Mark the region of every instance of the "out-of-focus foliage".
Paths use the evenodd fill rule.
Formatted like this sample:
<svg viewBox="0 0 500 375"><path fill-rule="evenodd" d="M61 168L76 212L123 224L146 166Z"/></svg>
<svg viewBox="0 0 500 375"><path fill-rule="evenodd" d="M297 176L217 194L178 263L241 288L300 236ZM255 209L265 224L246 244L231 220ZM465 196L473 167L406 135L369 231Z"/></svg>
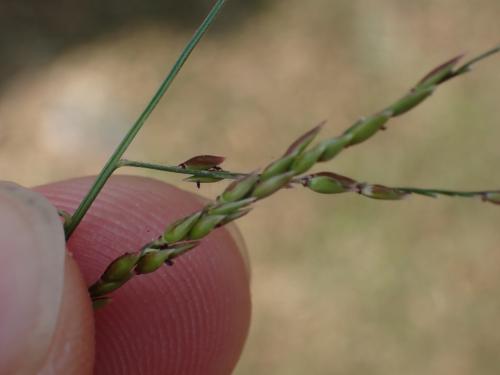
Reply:
<svg viewBox="0 0 500 375"><path fill-rule="evenodd" d="M14 72L21 68L47 62L64 49L94 40L108 33L133 27L142 24L160 24L183 30L192 30L206 14L214 2L210 0L76 0L50 0L46 1L32 0L1 0L0 5L0 54L2 58L0 65L0 84ZM271 0L252 0L250 1L235 1L226 11L216 27L220 31L223 24L234 29L252 13L261 10L262 6Z"/></svg>

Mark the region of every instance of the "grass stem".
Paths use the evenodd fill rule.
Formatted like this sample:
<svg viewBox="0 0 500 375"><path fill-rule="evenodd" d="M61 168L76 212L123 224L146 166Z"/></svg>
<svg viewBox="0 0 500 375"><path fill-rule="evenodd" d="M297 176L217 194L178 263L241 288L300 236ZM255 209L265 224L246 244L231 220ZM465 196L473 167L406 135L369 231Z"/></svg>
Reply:
<svg viewBox="0 0 500 375"><path fill-rule="evenodd" d="M123 159L118 162L118 167L132 167L169 172L174 173L185 174L197 177L204 177L226 179L232 180L245 176L247 174L230 172L221 170L221 171L204 170L185 168L180 166L166 165L159 164L134 161Z"/></svg>
<svg viewBox="0 0 500 375"><path fill-rule="evenodd" d="M144 110L130 129L109 159L97 177L94 183L70 219L65 225L65 233L67 240L77 227L105 184L109 178L118 167L119 161L131 143L164 95L187 60L192 52L215 19L221 10L227 0L218 0L215 4L203 22L192 37L181 53L178 59Z"/></svg>

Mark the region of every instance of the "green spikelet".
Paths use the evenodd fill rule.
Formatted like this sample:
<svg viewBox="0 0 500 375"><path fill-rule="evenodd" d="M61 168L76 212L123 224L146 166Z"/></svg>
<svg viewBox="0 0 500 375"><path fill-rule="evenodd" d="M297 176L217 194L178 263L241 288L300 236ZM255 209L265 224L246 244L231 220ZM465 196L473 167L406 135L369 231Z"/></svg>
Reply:
<svg viewBox="0 0 500 375"><path fill-rule="evenodd" d="M274 176L287 172L295 159L296 155L295 154L291 154L283 157L273 162L266 167L260 176L260 180L263 181L268 179Z"/></svg>
<svg viewBox="0 0 500 375"><path fill-rule="evenodd" d="M303 152L306 147L311 143L318 134L323 126L327 122L324 121L318 125L301 136L291 144L284 155L284 156L293 155L295 156Z"/></svg>
<svg viewBox="0 0 500 375"><path fill-rule="evenodd" d="M304 185L310 189L318 193L325 194L335 194L356 191L357 182L347 177L342 176L334 173L328 172L321 172L316 174L308 176L304 179Z"/></svg>
<svg viewBox="0 0 500 375"><path fill-rule="evenodd" d="M163 265L166 260L168 260L170 253L169 249L164 250L157 250L149 251L143 255L139 261L135 270L136 274L143 274L150 273L155 271Z"/></svg>
<svg viewBox="0 0 500 375"><path fill-rule="evenodd" d="M352 141L353 134L349 133L342 134L342 136L325 140L321 142L325 147L325 149L318 161L323 162L328 161L332 159L346 147Z"/></svg>
<svg viewBox="0 0 500 375"><path fill-rule="evenodd" d="M203 212L197 212L192 215L186 218L181 219L169 226L161 238L167 243L174 243L182 240L185 238L201 216Z"/></svg>
<svg viewBox="0 0 500 375"><path fill-rule="evenodd" d="M248 195L254 187L259 179L259 175L255 172L246 176L241 179L233 181L226 189L219 198L220 202L233 202L242 199Z"/></svg>
<svg viewBox="0 0 500 375"><path fill-rule="evenodd" d="M238 201L219 204L209 209L208 212L209 215L228 215L236 212L240 209L249 205L255 202L257 198L248 198Z"/></svg>
<svg viewBox="0 0 500 375"><path fill-rule="evenodd" d="M296 173L293 172L288 172L283 174L272 177L266 180L259 183L255 188L252 193L252 197L260 199L264 198L272 194L280 189L289 183Z"/></svg>
<svg viewBox="0 0 500 375"><path fill-rule="evenodd" d="M128 277L132 270L135 266L139 259L139 255L135 253L128 253L119 257L112 262L107 268L101 277L102 280L108 282L120 282L124 279Z"/></svg>
<svg viewBox="0 0 500 375"><path fill-rule="evenodd" d="M391 117L393 113L389 109L383 112L360 120L354 125L349 129L345 132L352 134L352 138L348 145L351 146L362 142L366 140L371 137L385 125Z"/></svg>
<svg viewBox="0 0 500 375"><path fill-rule="evenodd" d="M197 240L202 238L209 234L225 217L225 215L206 215L201 217L193 227L189 233L189 239L193 240Z"/></svg>
<svg viewBox="0 0 500 375"><path fill-rule="evenodd" d="M94 311L97 310L98 310L106 306L111 300L111 298L109 297L100 297L92 300L92 306Z"/></svg>
<svg viewBox="0 0 500 375"><path fill-rule="evenodd" d="M291 167L291 171L293 171L297 175L304 173L310 169L318 160L326 149L326 145L320 143L313 148L305 151L296 158L293 163Z"/></svg>
<svg viewBox="0 0 500 375"><path fill-rule="evenodd" d="M418 105L431 95L434 91L436 87L435 85L426 87L413 90L390 107L389 106L388 110L392 111L394 117L398 116L410 110Z"/></svg>
<svg viewBox="0 0 500 375"><path fill-rule="evenodd" d="M440 65L429 72L416 86L417 89L425 88L430 86L437 85L449 78L453 71L453 69L461 58L463 57L463 55L459 55Z"/></svg>
<svg viewBox="0 0 500 375"><path fill-rule="evenodd" d="M226 216L218 225L219 227L227 224L244 216L248 214L252 209L253 208L247 208L235 212Z"/></svg>
<svg viewBox="0 0 500 375"><path fill-rule="evenodd" d="M122 280L114 282L107 282L103 280L100 280L95 283L89 288L89 292L92 297L98 297L106 295L119 288L123 285L134 276L133 272L128 273Z"/></svg>

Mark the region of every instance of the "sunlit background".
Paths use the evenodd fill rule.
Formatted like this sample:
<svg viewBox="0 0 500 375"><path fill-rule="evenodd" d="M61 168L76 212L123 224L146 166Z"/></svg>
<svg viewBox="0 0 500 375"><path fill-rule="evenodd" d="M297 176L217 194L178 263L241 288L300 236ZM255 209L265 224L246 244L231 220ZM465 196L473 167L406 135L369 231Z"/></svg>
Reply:
<svg viewBox="0 0 500 375"><path fill-rule="evenodd" d="M239 223L250 252L253 272L253 320L250 335L236 374L500 374L500 207L474 200L413 198L400 202L379 202L353 195L323 196L295 188L268 199ZM281 154L295 137L327 118L322 137L337 135L358 118L383 108L407 90L430 69L458 53L476 54L500 42L500 2L496 0L372 0L269 0L253 1L233 0L195 53L126 156L131 159L176 164L196 154L208 153L227 156L226 169L245 172L263 166ZM0 177L29 186L97 172L132 122L141 111L211 3L207 0L88 1L37 2L24 0L0 3ZM390 185L466 189L500 188L500 55L477 65L473 72L441 87L432 98L412 112L391 122L388 130L317 169L335 171L360 180ZM196 191L179 176L126 169L120 173L142 173ZM199 193L214 198L225 184L204 185Z"/></svg>

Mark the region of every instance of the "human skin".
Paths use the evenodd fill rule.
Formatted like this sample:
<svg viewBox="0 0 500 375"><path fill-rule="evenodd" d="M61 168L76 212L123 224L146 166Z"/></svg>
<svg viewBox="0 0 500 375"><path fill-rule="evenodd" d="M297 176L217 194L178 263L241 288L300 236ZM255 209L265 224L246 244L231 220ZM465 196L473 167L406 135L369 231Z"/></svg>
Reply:
<svg viewBox="0 0 500 375"><path fill-rule="evenodd" d="M125 176L112 177L66 245L60 220L54 208L43 196L59 209L73 211L93 181L92 177L70 180L38 187L33 191L9 184L0 185L0 259L5 268L0 277L0 374L145 374L229 374L234 369L248 332L250 317L249 271L241 241L233 228L220 228L205 238L200 246L176 260L174 266L166 266L152 274L135 277L113 295L111 304L93 313L86 287L96 280L112 259L126 252L139 250L140 246L154 238L171 222L204 206L199 197L153 179Z"/></svg>

